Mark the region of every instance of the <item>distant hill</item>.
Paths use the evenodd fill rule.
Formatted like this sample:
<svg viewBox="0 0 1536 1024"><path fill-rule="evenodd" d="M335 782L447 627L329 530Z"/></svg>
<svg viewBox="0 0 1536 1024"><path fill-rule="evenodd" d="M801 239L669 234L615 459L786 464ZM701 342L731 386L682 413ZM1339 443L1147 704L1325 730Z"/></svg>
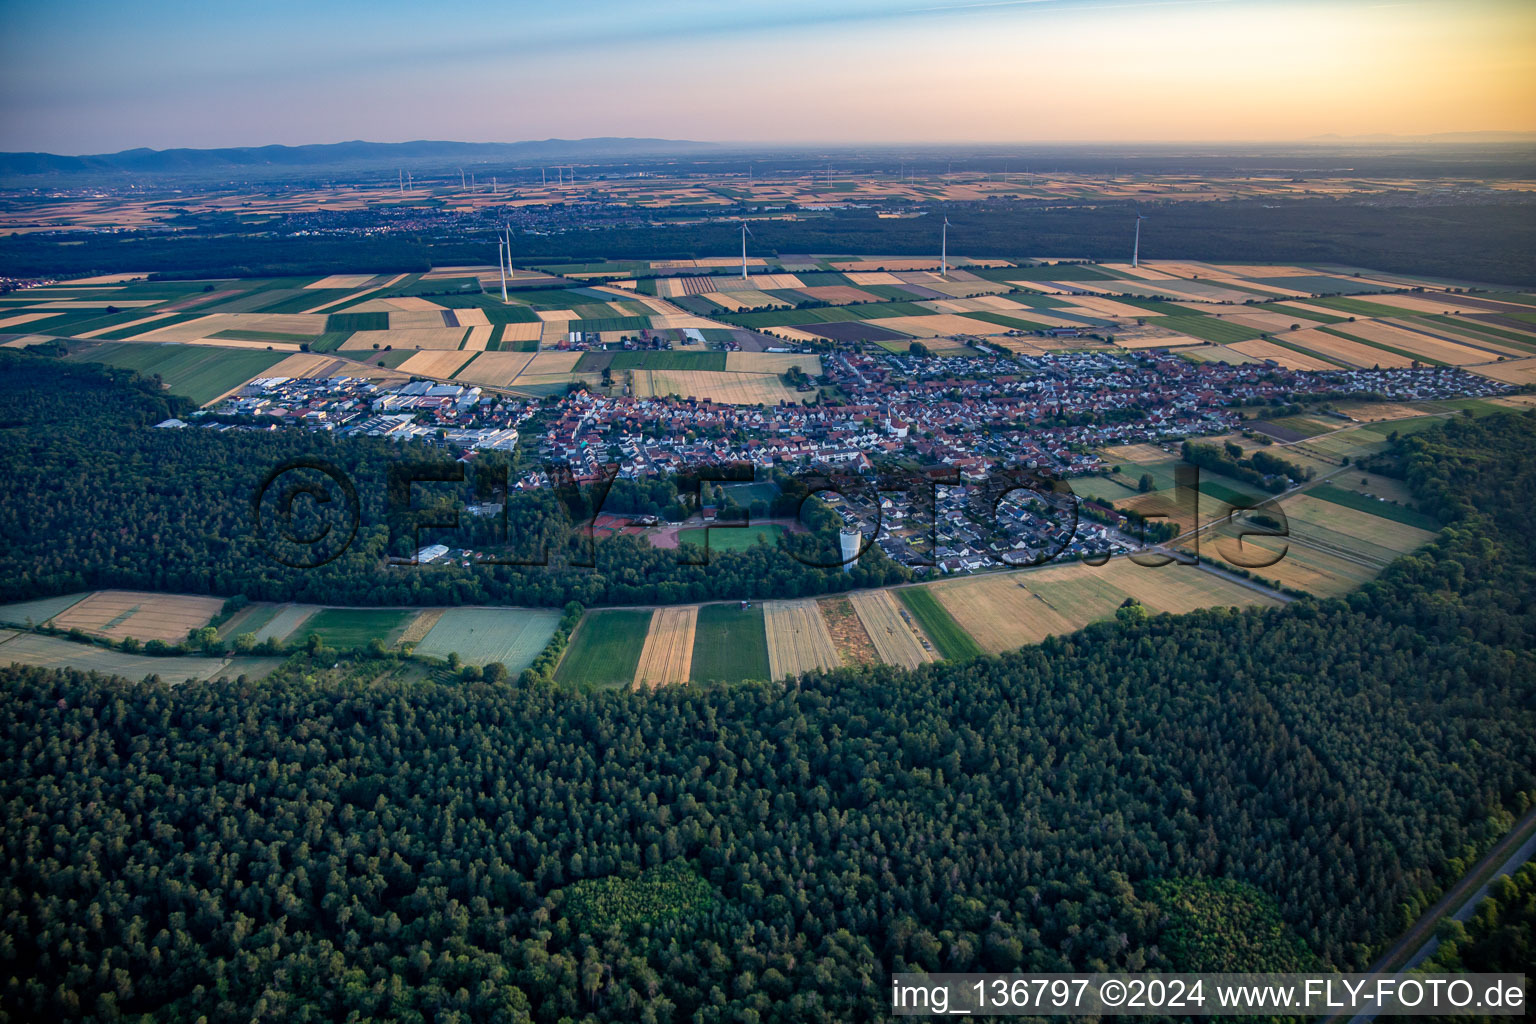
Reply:
<svg viewBox="0 0 1536 1024"><path fill-rule="evenodd" d="M401 143L348 142L318 145L156 150L141 148L109 154L70 156L42 153L0 153L0 176L212 173L250 171L308 171L364 165L418 167L424 164L549 161L694 154L717 150L716 144L678 140L604 137L573 140L554 139L505 143L473 143L442 141L417 141Z"/></svg>

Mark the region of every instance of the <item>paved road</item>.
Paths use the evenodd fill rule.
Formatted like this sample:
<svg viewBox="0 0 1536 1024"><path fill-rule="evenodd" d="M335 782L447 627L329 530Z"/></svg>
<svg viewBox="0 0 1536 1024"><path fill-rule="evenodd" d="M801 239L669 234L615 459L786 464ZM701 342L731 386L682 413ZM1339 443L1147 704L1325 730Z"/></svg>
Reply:
<svg viewBox="0 0 1536 1024"><path fill-rule="evenodd" d="M1428 959L1439 945L1435 933L1441 921L1449 917L1463 922L1470 918L1497 878L1512 873L1536 854L1536 807L1532 807L1500 841L1464 875L1457 883L1369 968L1369 973L1399 976ZM1367 1024L1375 1019L1376 1013L1357 1014L1350 1019L1350 1024ZM1343 1019L1342 1014L1328 1019L1324 1024L1336 1024Z"/></svg>

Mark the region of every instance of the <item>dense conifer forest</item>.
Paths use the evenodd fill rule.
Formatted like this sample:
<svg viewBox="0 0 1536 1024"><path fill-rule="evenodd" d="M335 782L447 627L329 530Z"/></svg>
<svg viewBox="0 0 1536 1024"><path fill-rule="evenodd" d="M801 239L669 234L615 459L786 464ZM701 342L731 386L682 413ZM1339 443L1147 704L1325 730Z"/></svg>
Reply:
<svg viewBox="0 0 1536 1024"><path fill-rule="evenodd" d="M707 565L679 564L683 557L628 535L593 543L588 530L594 496L592 488L516 492L507 502L507 518L460 516L458 530L416 533L412 526L454 504L474 503L480 474L464 472L462 484L416 484L407 498L391 504L391 469L413 463L452 468L457 452L377 438L337 438L305 431L154 429L149 426L188 408L185 402L119 370L0 350L0 474L7 482L7 499L0 507L0 601L110 587L359 605L511 604L524 605L671 603L750 597L790 597L893 583L910 574L873 547L848 574L836 562L836 517L814 501L804 509L811 532L740 552L710 551ZM269 473L297 457L331 463L354 483L361 513L356 536L340 558L315 567L258 529L251 503ZM502 560L549 561L544 565L389 566L388 557L410 557L421 542L440 537L457 548L505 543ZM334 515L343 512L339 498L328 506ZM333 522L340 536L349 524Z"/></svg>
<svg viewBox="0 0 1536 1024"><path fill-rule="evenodd" d="M1536 415L1458 419L1398 441L1384 463L1449 525L1437 540L1345 599L1109 622L1014 653L908 672L886 667L807 675L796 684L576 694L547 687L423 677L406 662L293 658L271 679L173 686L16 667L0 670L0 799L5 817L0 892L0 1011L6 1020L137 1017L173 1022L253 1020L842 1022L885 1018L889 970L1033 970L1323 966L1360 971L1536 798L1536 545L1527 526L1536 491ZM122 486L80 440L33 448L62 465L72 451L110 496ZM160 472L196 518L200 488L169 461ZM109 515L110 531L59 558L56 572L113 538L125 520ZM189 553L169 548L167 573Z"/></svg>

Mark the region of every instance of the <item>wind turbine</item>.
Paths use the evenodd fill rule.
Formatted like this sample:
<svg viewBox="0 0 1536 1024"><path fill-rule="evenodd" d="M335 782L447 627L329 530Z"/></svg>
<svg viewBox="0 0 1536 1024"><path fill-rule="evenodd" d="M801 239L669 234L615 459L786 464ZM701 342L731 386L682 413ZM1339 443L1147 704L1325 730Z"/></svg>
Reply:
<svg viewBox="0 0 1536 1024"><path fill-rule="evenodd" d="M1133 250L1133 268L1138 267L1139 257L1139 244L1140 224L1146 218L1137 211L1136 223L1135 244Z"/></svg>
<svg viewBox="0 0 1536 1024"><path fill-rule="evenodd" d="M946 215L943 225L941 248L941 277L947 277L947 229L950 225Z"/></svg>
<svg viewBox="0 0 1536 1024"><path fill-rule="evenodd" d="M461 176L461 191L467 190L467 185L465 177L465 173L463 169L459 168Z"/></svg>
<svg viewBox="0 0 1536 1024"><path fill-rule="evenodd" d="M504 240L498 240L498 267L500 272L501 282L501 290L503 303L508 302L506 275L505 251L506 245Z"/></svg>
<svg viewBox="0 0 1536 1024"><path fill-rule="evenodd" d="M743 280L748 280L747 255L747 237L752 234L744 219L741 223L742 235L742 256L741 275Z"/></svg>
<svg viewBox="0 0 1536 1024"><path fill-rule="evenodd" d="M508 278L515 279L515 272L510 261L511 257L511 248L510 225L504 222L504 232L506 259L506 273Z"/></svg>

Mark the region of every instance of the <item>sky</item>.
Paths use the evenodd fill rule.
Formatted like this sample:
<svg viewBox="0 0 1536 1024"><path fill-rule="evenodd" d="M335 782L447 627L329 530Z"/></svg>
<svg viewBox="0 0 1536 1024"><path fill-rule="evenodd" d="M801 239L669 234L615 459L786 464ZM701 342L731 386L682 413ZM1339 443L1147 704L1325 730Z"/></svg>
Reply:
<svg viewBox="0 0 1536 1024"><path fill-rule="evenodd" d="M230 3L78 0L0 1L0 150L88 154L128 149L431 139L486 141L623 136L730 142L819 144L1118 141L1273 141L1342 135L1536 130L1536 3L1526 0L722 0L447 3L339 0Z"/></svg>

